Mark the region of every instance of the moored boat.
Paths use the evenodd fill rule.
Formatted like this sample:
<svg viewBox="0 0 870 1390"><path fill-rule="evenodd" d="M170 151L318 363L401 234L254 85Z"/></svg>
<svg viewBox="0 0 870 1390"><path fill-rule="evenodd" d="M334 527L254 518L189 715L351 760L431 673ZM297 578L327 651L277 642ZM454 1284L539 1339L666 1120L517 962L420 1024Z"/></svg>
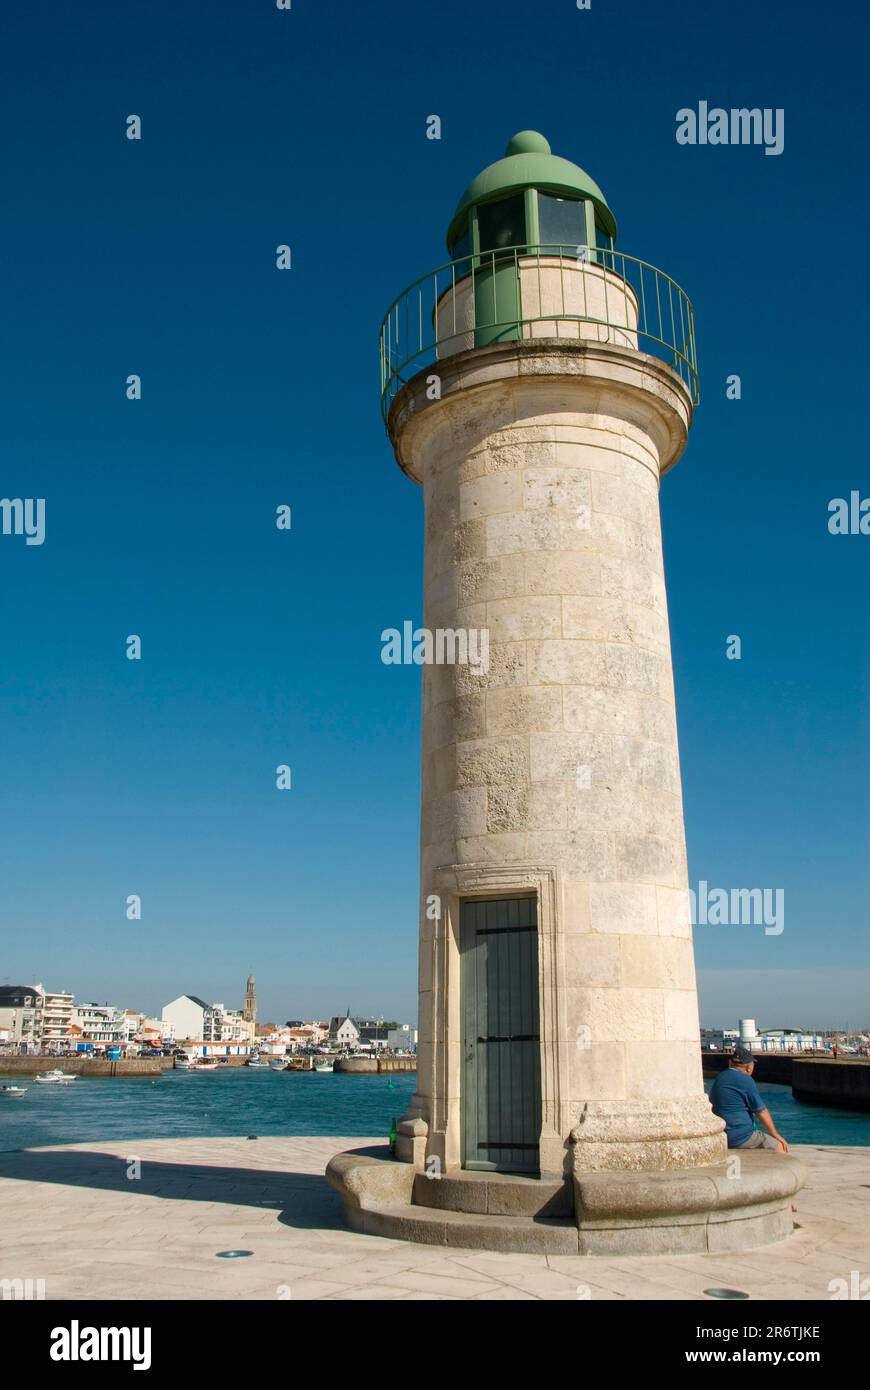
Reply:
<svg viewBox="0 0 870 1390"><path fill-rule="evenodd" d="M42 1084L70 1084L76 1080L75 1074L68 1074L59 1069L52 1069L36 1076L35 1081Z"/></svg>
<svg viewBox="0 0 870 1390"><path fill-rule="evenodd" d="M8 1099L21 1099L26 1095L27 1089L18 1086L5 1084L0 1087L0 1094Z"/></svg>

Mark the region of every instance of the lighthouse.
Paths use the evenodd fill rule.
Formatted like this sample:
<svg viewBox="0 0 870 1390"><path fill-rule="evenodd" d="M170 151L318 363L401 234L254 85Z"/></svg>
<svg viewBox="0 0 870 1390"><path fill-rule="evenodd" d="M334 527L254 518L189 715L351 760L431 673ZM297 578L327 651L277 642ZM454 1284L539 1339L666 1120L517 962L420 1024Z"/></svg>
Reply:
<svg viewBox="0 0 870 1390"><path fill-rule="evenodd" d="M447 227L448 262L412 285L388 310L381 333L382 406L398 466L422 489L424 509L424 625L433 652L452 650L456 659L423 663L418 1072L415 1094L398 1127L396 1163L343 1154L330 1172L358 1229L498 1248L620 1252L711 1249L727 1224L732 1246L778 1238L792 1229L788 1198L800 1182L799 1167L782 1155L746 1154L729 1188L723 1122L713 1114L703 1086L672 666L659 509L659 484L685 451L699 395L693 305L670 275L621 250L616 219L598 183L535 132L523 131L467 186ZM485 667L460 655L487 652ZM412 1215L399 1220L399 1193Z"/></svg>

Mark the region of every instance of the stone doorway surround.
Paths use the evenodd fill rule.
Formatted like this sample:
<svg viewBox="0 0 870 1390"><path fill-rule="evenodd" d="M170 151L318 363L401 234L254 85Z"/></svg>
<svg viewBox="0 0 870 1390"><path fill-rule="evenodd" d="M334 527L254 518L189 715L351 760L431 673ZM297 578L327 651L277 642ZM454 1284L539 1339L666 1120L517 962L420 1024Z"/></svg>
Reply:
<svg viewBox="0 0 870 1390"><path fill-rule="evenodd" d="M558 984L563 975L558 958L558 881L555 867L534 865L464 864L438 867L427 884L427 897L437 895L441 902L441 917L424 920L421 944L421 996L426 998L428 1017L421 1024L422 1045L431 1048L434 1095L424 1097L417 1092L400 1128L400 1139L428 1138L426 1156L435 1156L445 1171L461 1167L461 1083L460 904L466 899L534 897L537 903L542 1110L540 1136L541 1175L551 1178L565 1175L565 1146L562 1109L567 1080L564 1055L565 1021ZM399 1146L400 1156L412 1158L408 1143ZM425 1105L431 1117L427 1127L421 1119Z"/></svg>

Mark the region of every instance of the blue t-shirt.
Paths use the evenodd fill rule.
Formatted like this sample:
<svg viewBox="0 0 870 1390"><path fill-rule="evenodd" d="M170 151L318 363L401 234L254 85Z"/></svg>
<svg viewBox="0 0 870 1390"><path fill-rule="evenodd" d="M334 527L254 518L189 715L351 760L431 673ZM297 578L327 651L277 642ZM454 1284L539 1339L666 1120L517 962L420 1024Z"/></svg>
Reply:
<svg viewBox="0 0 870 1390"><path fill-rule="evenodd" d="M750 1075L731 1066L719 1073L710 1091L710 1098L713 1112L725 1121L728 1148L739 1146L752 1136L754 1128L753 1115L766 1108L756 1084Z"/></svg>

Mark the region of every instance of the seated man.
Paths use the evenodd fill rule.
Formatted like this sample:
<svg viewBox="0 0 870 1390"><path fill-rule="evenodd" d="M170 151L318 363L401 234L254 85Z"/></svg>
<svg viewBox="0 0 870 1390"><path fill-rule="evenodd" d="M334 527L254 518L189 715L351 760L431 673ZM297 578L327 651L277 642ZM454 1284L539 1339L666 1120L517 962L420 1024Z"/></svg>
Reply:
<svg viewBox="0 0 870 1390"><path fill-rule="evenodd" d="M752 1075L755 1063L752 1053L746 1047L737 1047L731 1056L729 1067L719 1073L711 1089L710 1098L713 1112L725 1121L728 1148L762 1148L788 1152L788 1144L778 1132L769 1111L765 1106ZM757 1117L765 1132L754 1128L753 1117Z"/></svg>

